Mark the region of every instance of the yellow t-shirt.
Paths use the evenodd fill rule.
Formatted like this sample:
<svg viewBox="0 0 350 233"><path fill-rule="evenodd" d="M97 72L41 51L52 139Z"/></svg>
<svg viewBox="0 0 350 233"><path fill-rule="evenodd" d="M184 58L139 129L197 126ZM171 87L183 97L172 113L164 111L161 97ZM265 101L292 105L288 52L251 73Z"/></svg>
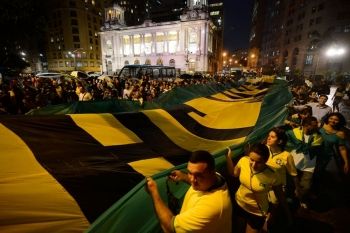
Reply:
<svg viewBox="0 0 350 233"><path fill-rule="evenodd" d="M224 186L209 192L195 191L191 186L186 194L180 213L174 217L173 227L176 233L194 232L209 233L217 232L230 233L231 231L231 220L232 206L227 185L225 184Z"/></svg>
<svg viewBox="0 0 350 233"><path fill-rule="evenodd" d="M266 164L271 167L276 171L278 178L279 183L282 185L286 185L286 175L287 173L292 176L297 176L297 169L296 169L293 157L289 152L285 151L282 152L274 155L273 156L270 149L270 155L268 160Z"/></svg>
<svg viewBox="0 0 350 233"><path fill-rule="evenodd" d="M240 172L239 179L241 184L239 188L236 193L235 197L238 205L246 211L255 215L261 216L266 215L269 206L268 201L268 193L272 188L273 186L278 185L278 182L276 174L271 168L267 167L262 171L258 173L254 173L251 171L249 159L246 155L239 160L236 166L240 168Z"/></svg>

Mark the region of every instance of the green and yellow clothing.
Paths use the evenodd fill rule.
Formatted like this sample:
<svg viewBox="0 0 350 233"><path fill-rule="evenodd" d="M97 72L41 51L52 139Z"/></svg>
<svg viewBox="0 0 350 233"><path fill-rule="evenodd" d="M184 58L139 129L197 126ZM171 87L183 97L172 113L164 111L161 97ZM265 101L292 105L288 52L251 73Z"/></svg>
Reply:
<svg viewBox="0 0 350 233"><path fill-rule="evenodd" d="M292 176L297 176L297 170L294 163L293 157L288 151L284 151L279 153L273 154L270 149L270 155L268 160L266 164L275 170L276 174L277 174L278 180L281 185L286 185L286 175L287 173Z"/></svg>
<svg viewBox="0 0 350 233"><path fill-rule="evenodd" d="M220 187L213 190L204 192L202 191L197 191L190 187L186 194L180 213L174 217L173 222L174 232L179 233L192 232L211 233L216 232L231 233L231 224L232 206L227 185L225 184Z"/></svg>
<svg viewBox="0 0 350 233"><path fill-rule="evenodd" d="M317 133L314 133L310 135L306 135L302 127L300 127L286 132L288 139L287 147L290 151L294 159L295 165L297 169L301 171L314 172L316 164L316 156L321 153L323 143L323 139L321 135Z"/></svg>
<svg viewBox="0 0 350 233"><path fill-rule="evenodd" d="M266 215L269 206L268 201L268 193L272 188L274 186L278 185L278 179L274 170L268 167L266 167L263 171L256 173L252 171L250 166L249 157L245 156L239 160L236 166L240 169L240 173L239 178L241 184L239 188L236 193L235 197L238 205L248 212L255 215L262 216Z"/></svg>

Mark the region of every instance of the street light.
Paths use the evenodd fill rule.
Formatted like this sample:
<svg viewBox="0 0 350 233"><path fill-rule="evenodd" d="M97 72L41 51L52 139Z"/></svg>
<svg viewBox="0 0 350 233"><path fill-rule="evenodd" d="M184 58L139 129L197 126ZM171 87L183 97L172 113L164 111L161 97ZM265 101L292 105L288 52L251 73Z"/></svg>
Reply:
<svg viewBox="0 0 350 233"><path fill-rule="evenodd" d="M224 72L224 69L225 61L224 61L227 55L226 51L225 53L224 51L222 54L222 72Z"/></svg>
<svg viewBox="0 0 350 233"><path fill-rule="evenodd" d="M335 57L342 56L346 52L344 48L340 47L331 47L327 49L326 54L327 57Z"/></svg>
<svg viewBox="0 0 350 233"><path fill-rule="evenodd" d="M334 68L334 71L339 70L337 71L341 71L341 67L339 64L337 68L336 66L337 66L335 59L342 57L346 52L345 48L337 45L333 45L326 50L325 54L330 60L331 69Z"/></svg>

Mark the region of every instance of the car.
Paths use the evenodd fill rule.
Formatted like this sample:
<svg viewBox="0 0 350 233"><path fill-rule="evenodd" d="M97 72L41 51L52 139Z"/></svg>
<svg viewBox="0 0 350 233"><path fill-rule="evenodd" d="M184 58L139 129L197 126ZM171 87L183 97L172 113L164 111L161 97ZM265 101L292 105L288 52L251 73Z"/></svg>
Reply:
<svg viewBox="0 0 350 233"><path fill-rule="evenodd" d="M64 76L62 73L50 72L41 72L39 73L38 73L34 76L41 78L46 78L57 79Z"/></svg>
<svg viewBox="0 0 350 233"><path fill-rule="evenodd" d="M90 78L97 78L101 76L102 74L98 72L90 71L91 72L87 72L87 74L89 77Z"/></svg>
<svg viewBox="0 0 350 233"><path fill-rule="evenodd" d="M86 79L89 78L88 74L84 72L80 71L72 71L70 74L71 76L82 79Z"/></svg>

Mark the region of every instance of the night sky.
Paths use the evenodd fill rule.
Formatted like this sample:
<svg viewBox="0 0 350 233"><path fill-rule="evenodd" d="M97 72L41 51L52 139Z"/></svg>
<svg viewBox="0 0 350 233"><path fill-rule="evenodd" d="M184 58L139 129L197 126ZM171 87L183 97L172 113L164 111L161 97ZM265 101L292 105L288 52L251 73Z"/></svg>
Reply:
<svg viewBox="0 0 350 233"><path fill-rule="evenodd" d="M248 48L250 31L251 23L251 17L254 0L223 0L224 4L224 49L230 52L234 50L244 48Z"/></svg>

